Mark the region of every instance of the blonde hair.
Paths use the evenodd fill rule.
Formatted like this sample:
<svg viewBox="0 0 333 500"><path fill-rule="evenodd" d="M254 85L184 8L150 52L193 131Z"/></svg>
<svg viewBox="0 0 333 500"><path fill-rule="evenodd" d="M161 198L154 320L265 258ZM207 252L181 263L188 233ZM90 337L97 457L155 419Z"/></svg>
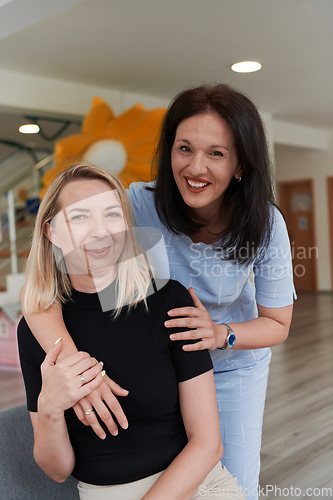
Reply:
<svg viewBox="0 0 333 500"><path fill-rule="evenodd" d="M83 179L99 179L107 182L111 188L117 190L128 229L125 232L125 240L122 252L118 262L118 273L116 282L117 298L113 316L117 317L125 303L130 307L135 306L143 300L146 305L146 295L151 279L151 270L147 256L145 252L135 239L132 230L132 214L130 204L124 188L119 179L113 174L98 167L85 162L77 162L58 174L49 187L40 205L36 219L31 248L26 267L27 282L23 306L25 313L35 313L47 309L54 303L59 301L64 303L71 296L72 286L67 272L58 268L54 251L54 247L46 235L46 226L61 209L59 202L59 195L63 186L72 181Z"/></svg>

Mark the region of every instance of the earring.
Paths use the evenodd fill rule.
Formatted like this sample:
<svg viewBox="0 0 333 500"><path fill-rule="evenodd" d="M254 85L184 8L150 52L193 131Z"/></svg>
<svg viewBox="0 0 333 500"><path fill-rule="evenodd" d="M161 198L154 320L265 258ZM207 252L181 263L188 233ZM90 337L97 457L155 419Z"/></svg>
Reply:
<svg viewBox="0 0 333 500"><path fill-rule="evenodd" d="M239 184L241 181L242 177L241 176L238 178L236 178L236 180Z"/></svg>

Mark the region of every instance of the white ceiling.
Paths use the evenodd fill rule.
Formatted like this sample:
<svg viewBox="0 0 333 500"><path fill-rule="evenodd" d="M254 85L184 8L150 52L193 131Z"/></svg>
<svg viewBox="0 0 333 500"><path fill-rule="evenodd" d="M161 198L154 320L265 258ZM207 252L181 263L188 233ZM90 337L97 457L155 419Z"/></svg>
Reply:
<svg viewBox="0 0 333 500"><path fill-rule="evenodd" d="M185 87L211 81L230 83L248 95L264 111L271 113L275 119L309 126L333 129L333 0L80 0L28 0L11 0L0 7L0 69L16 71L155 96L169 99ZM235 74L229 69L232 63L248 59L260 61L263 66L261 71L251 74ZM28 20L27 9L30 3L31 11L38 6L38 14Z"/></svg>

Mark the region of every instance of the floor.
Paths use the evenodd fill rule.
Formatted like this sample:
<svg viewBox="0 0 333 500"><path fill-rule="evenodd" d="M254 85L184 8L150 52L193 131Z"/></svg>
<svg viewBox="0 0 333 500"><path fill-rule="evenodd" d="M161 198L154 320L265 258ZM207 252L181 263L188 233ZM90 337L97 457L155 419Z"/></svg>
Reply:
<svg viewBox="0 0 333 500"><path fill-rule="evenodd" d="M328 293L302 293L299 297L295 305L292 327L289 337L285 343L274 347L270 373L264 421L262 449L262 463L260 480L261 498L291 498L333 499L333 295ZM25 403L23 382L20 374L0 372L0 409Z"/></svg>

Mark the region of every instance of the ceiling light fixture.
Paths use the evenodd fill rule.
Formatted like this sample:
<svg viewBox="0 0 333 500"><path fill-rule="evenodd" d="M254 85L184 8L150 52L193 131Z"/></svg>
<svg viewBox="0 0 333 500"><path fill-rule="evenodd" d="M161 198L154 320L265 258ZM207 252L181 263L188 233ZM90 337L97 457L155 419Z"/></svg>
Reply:
<svg viewBox="0 0 333 500"><path fill-rule="evenodd" d="M35 134L39 132L40 130L39 126L36 124L25 124L19 127L19 132L25 134Z"/></svg>
<svg viewBox="0 0 333 500"><path fill-rule="evenodd" d="M231 68L234 72L243 73L247 73L254 72L259 70L263 67L262 66L259 62L253 61L242 61L244 62L239 62L232 65Z"/></svg>

